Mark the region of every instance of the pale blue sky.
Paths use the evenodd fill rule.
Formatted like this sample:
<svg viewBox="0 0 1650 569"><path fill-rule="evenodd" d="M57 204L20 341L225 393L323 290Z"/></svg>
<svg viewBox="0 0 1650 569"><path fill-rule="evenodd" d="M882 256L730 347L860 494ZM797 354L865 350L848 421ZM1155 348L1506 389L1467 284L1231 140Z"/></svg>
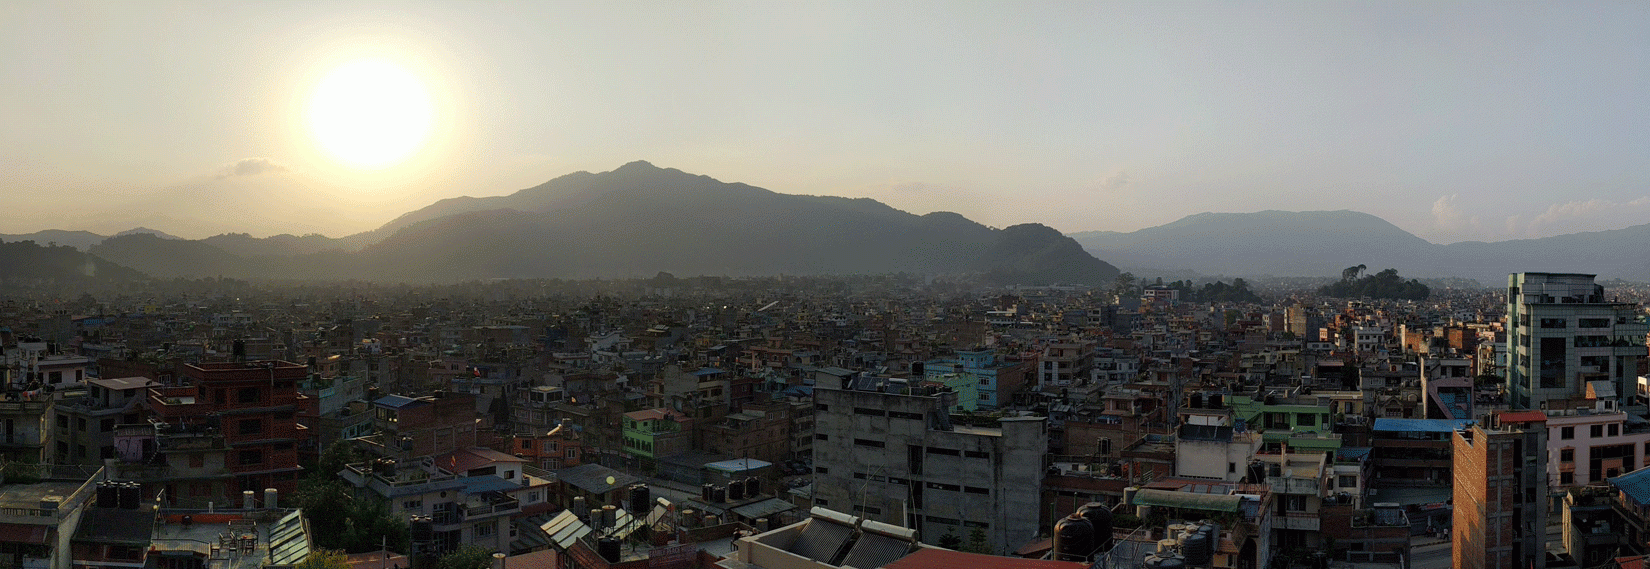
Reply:
<svg viewBox="0 0 1650 569"><path fill-rule="evenodd" d="M1039 221L1065 231L1139 229L1202 211L1353 209L1376 214L1435 242L1537 236L1650 223L1650 3L1640 2L864 2L514 2L0 3L0 183L15 204L0 215L0 233L55 227L112 232L141 224L194 237L225 231L349 233L369 228L445 196L504 194L575 170L606 171L636 159L784 192L872 197L916 213L951 210L992 226ZM371 175L350 173L317 152L300 118L307 91L331 66L363 54L395 60L426 79L439 110L435 141L409 164ZM229 166L253 157L275 166L227 176Z"/></svg>

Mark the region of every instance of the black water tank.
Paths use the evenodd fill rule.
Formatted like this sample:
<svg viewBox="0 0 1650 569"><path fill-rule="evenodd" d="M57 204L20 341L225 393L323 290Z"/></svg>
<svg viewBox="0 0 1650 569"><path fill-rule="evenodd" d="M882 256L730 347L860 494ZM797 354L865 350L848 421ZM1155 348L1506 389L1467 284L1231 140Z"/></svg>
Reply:
<svg viewBox="0 0 1650 569"><path fill-rule="evenodd" d="M115 485L116 483L108 481L98 482L96 497L96 506L102 508L119 508L119 490Z"/></svg>
<svg viewBox="0 0 1650 569"><path fill-rule="evenodd" d="M712 490L711 503L721 503L727 501L727 491L725 486L714 486Z"/></svg>
<svg viewBox="0 0 1650 569"><path fill-rule="evenodd" d="M761 495L762 488L760 479L754 477L750 477L745 480L745 492L748 497L754 498Z"/></svg>
<svg viewBox="0 0 1650 569"><path fill-rule="evenodd" d="M1253 484L1260 484L1265 482L1265 463L1259 462L1252 462L1248 468L1248 483Z"/></svg>
<svg viewBox="0 0 1650 569"><path fill-rule="evenodd" d="M141 492L140 486L134 482L129 482L122 485L119 491L119 504L121 509L134 510L138 508L140 500Z"/></svg>
<svg viewBox="0 0 1650 569"><path fill-rule="evenodd" d="M633 485L630 491L630 504L629 509L632 514L641 517L646 516L651 510L652 503L650 490L648 486L644 484Z"/></svg>
<svg viewBox="0 0 1650 569"><path fill-rule="evenodd" d="M706 483L701 485L701 500L705 502L711 502L713 498L715 485Z"/></svg>
<svg viewBox="0 0 1650 569"><path fill-rule="evenodd" d="M911 362L911 375L914 377L922 377L925 373L925 362L919 361Z"/></svg>
<svg viewBox="0 0 1650 569"><path fill-rule="evenodd" d="M1208 535L1198 530L1179 536L1181 547L1186 563L1190 565L1203 565L1209 562L1211 558L1211 553Z"/></svg>
<svg viewBox="0 0 1650 569"><path fill-rule="evenodd" d="M729 501L740 501L744 499L745 484L741 481L735 480L737 481L731 481L727 487L727 497Z"/></svg>
<svg viewBox="0 0 1650 569"><path fill-rule="evenodd" d="M609 537L603 537L598 540L598 552L602 558L610 563L619 563L622 554L621 547L621 543L618 539Z"/></svg>
<svg viewBox="0 0 1650 569"><path fill-rule="evenodd" d="M1093 526L1095 538L1095 547L1101 549L1109 549L1112 540L1113 514L1104 504L1097 502L1091 502L1079 508L1077 512Z"/></svg>
<svg viewBox="0 0 1650 569"><path fill-rule="evenodd" d="M1093 550L1095 534L1093 525L1077 512L1057 522L1054 529L1053 547L1056 561L1065 561L1084 562Z"/></svg>
<svg viewBox="0 0 1650 569"><path fill-rule="evenodd" d="M423 516L412 516L410 524L411 534L411 540L415 542L427 542L433 540L433 520L428 516Z"/></svg>
<svg viewBox="0 0 1650 569"><path fill-rule="evenodd" d="M1205 408L1205 397L1202 392L1192 394L1191 399L1191 407L1195 409L1200 409Z"/></svg>
<svg viewBox="0 0 1650 569"><path fill-rule="evenodd" d="M1209 408L1214 409L1223 409L1223 394L1211 394L1209 397Z"/></svg>

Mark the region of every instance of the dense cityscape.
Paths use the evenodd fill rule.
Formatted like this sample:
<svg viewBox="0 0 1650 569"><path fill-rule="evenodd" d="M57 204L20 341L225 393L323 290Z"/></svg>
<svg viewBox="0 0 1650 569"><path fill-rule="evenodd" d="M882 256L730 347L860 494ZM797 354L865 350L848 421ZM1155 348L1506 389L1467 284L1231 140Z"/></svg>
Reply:
<svg viewBox="0 0 1650 569"><path fill-rule="evenodd" d="M1337 298L1292 281L1164 282L1121 275L1112 286L986 286L919 276L681 278L662 273L650 279L499 281L416 287L358 283L274 285L226 279L180 280L68 299L18 294L0 306L5 359L4 550L13 567L290 567L333 552L356 566L530 567L1599 567L1646 552L1650 424L1646 419L1644 287L1575 274L1517 273L1504 288L1434 286L1426 299ZM1375 278L1354 266L1339 284Z"/></svg>

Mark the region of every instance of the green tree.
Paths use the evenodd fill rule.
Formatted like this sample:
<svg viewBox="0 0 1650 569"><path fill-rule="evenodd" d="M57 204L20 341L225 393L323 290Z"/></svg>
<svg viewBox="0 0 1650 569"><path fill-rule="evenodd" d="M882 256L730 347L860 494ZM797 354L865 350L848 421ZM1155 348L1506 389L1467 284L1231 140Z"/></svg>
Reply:
<svg viewBox="0 0 1650 569"><path fill-rule="evenodd" d="M1130 272L1122 272L1114 279L1113 292L1121 297L1129 295L1135 289L1136 283L1136 278L1134 274Z"/></svg>
<svg viewBox="0 0 1650 569"><path fill-rule="evenodd" d="M492 552L482 547L471 544L467 544L444 555L437 562L436 569L490 569L493 561Z"/></svg>
<svg viewBox="0 0 1650 569"><path fill-rule="evenodd" d="M983 529L975 527L970 533L969 539L967 544L963 545L961 551L991 555L995 554L994 548L991 545Z"/></svg>
<svg viewBox="0 0 1650 569"><path fill-rule="evenodd" d="M959 550L962 546L962 537L948 531L946 534L942 535L939 539L938 545L943 548L953 550Z"/></svg>
<svg viewBox="0 0 1650 569"><path fill-rule="evenodd" d="M349 569L345 554L341 551L324 549L316 549L311 551L305 559L295 566L295 569Z"/></svg>

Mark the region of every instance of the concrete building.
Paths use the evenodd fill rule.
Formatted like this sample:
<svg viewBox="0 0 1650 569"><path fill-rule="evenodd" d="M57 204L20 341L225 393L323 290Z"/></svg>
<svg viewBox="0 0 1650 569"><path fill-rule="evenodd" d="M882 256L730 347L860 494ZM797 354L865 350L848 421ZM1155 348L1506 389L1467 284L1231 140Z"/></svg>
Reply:
<svg viewBox="0 0 1650 569"><path fill-rule="evenodd" d="M1039 534L1040 490L1048 441L1044 417L1006 417L993 427L955 425L947 412L953 405L950 391L903 393L882 378L862 378L841 389L815 388L814 505L845 510L876 520L918 530L922 536L969 535L974 528L983 529L996 552L1011 551L1033 540Z"/></svg>
<svg viewBox="0 0 1650 569"><path fill-rule="evenodd" d="M1509 403L1514 409L1542 409L1548 400L1578 398L1589 381L1607 381L1614 385L1618 407L1628 405L1638 362L1646 355L1645 340L1650 328L1636 304L1607 300L1602 287L1594 283L1594 274L1516 273L1509 276L1507 301L1508 363L1506 380ZM1644 406L1637 405L1628 412L1644 412Z"/></svg>
<svg viewBox="0 0 1650 569"><path fill-rule="evenodd" d="M1583 486L1602 483L1606 478L1613 478L1642 468L1650 457L1645 451L1645 445L1650 442L1650 425L1618 410L1610 409L1615 400L1608 398L1563 401L1551 400L1547 411L1549 483L1556 487ZM1599 381L1600 387L1608 387L1608 383Z"/></svg>
<svg viewBox="0 0 1650 569"><path fill-rule="evenodd" d="M1478 569L1503 568L1545 568L1546 506L1546 454L1537 450L1547 447L1546 417L1540 411L1515 411L1489 415L1481 423L1455 431L1452 440L1455 469L1453 487L1452 567Z"/></svg>
<svg viewBox="0 0 1650 569"><path fill-rule="evenodd" d="M53 424L54 436L52 455L56 464L102 465L106 459L115 458L114 434L117 424L139 424L141 412L140 404L146 397L148 388L160 385L144 377L89 379L84 397L64 398L55 404Z"/></svg>
<svg viewBox="0 0 1650 569"><path fill-rule="evenodd" d="M145 403L156 423L140 433L115 433L118 462L156 469L143 474L145 483L164 483L170 504L186 495L198 502L239 500L245 491L261 494L268 487L283 493L294 492L300 469L296 444L306 437L295 416L309 401L298 391L296 383L307 376L306 366L282 361L185 364L181 369L183 386L150 388Z"/></svg>

